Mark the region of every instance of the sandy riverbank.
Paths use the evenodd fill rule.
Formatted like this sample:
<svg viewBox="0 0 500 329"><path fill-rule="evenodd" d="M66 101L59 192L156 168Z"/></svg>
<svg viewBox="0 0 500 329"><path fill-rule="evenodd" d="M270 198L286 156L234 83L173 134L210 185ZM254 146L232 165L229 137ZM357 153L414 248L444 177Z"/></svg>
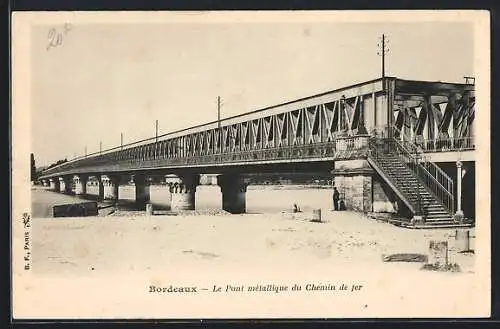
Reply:
<svg viewBox="0 0 500 329"><path fill-rule="evenodd" d="M148 217L142 212L130 213L126 216L110 216L95 218L34 218L32 229L32 276L28 286L17 294L27 305L38 305L35 314L59 316L116 317L277 317L331 317L436 316L472 316L478 313L479 303L471 305L466 300L479 298L478 270L473 253L456 253L453 248L455 231L447 229L411 230L376 221L358 213L329 211L327 205L322 208L323 223L311 223L312 211L308 210L298 214L276 212L239 215L228 215L223 212L194 216L188 212L175 216L157 215ZM176 296L149 293L150 286L195 285L212 289L213 284L243 286L271 283L291 285L297 283L305 285L309 283L360 284L364 289L346 295L315 291L303 291L299 293L253 294L224 294L215 296L208 291L196 296ZM449 259L461 267L460 273L421 271L422 263L390 263L381 261L383 256L395 253L411 253L428 254L429 240L447 240L450 246ZM471 229L471 248L475 249L475 230ZM48 296L58 297L48 301Z"/></svg>
<svg viewBox="0 0 500 329"><path fill-rule="evenodd" d="M310 223L311 213L292 214L200 215L157 216L147 217L142 213L127 217L34 219L32 230L32 268L29 277L17 292L18 313L39 317L171 318L312 317L476 316L485 313L487 301L477 271L474 254L459 254L450 249L450 261L460 264L460 273L421 271L422 263L388 263L382 261L382 256L394 253L426 253L430 239L447 240L453 248L453 230L410 230L375 221L356 213L344 212L338 213L323 211L324 223ZM259 285L302 285L302 291L273 293L212 292L215 286L249 287ZM194 286L204 290L196 294L178 295L150 292L151 287ZM313 291L304 289L309 284L334 284L361 287L357 292Z"/></svg>
<svg viewBox="0 0 500 329"><path fill-rule="evenodd" d="M38 273L64 273L78 275L90 271L102 272L123 271L159 271L176 266L199 266L206 263L219 264L226 266L256 266L291 262L296 263L349 263L389 267L398 265L381 262L382 255L402 252L427 254L429 240L447 240L452 248L455 230L409 230L378 222L356 213L346 212L323 212L324 223L311 223L312 213L262 215L262 214L199 216L180 215L146 217L142 212L130 217L109 217L72 219L36 219L33 228L33 269ZM451 249L450 258L462 267L464 273L474 272L474 254L456 254ZM417 270L421 264L404 264Z"/></svg>

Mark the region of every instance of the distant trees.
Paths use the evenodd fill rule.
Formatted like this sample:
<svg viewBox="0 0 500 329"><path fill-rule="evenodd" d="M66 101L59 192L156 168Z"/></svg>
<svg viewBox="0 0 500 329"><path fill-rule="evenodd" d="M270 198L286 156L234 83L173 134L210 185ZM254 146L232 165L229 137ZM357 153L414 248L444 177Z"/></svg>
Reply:
<svg viewBox="0 0 500 329"><path fill-rule="evenodd" d="M46 169L48 169L61 164L66 162L69 161L65 158L64 160L59 160L56 162L48 166Z"/></svg>
<svg viewBox="0 0 500 329"><path fill-rule="evenodd" d="M41 167L37 168L35 158L33 153L31 153L30 156L31 164L30 179L32 182L36 182L41 175L44 170L48 169L68 161L66 158L62 160L59 160L53 163L46 167Z"/></svg>
<svg viewBox="0 0 500 329"><path fill-rule="evenodd" d="M30 156L31 160L31 168L30 179L32 182L37 180L37 175L36 166L35 162L34 155L32 152Z"/></svg>

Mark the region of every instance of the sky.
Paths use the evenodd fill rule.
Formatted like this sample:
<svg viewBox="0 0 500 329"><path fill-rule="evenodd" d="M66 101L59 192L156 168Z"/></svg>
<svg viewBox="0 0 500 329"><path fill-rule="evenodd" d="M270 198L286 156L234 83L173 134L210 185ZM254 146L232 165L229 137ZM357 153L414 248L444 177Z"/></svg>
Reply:
<svg viewBox="0 0 500 329"><path fill-rule="evenodd" d="M217 95L222 98L221 117L223 118L381 77L381 65L377 45L383 32L389 39L385 75L417 80L464 82L463 76L474 76L473 25L469 23L439 22L398 23L300 22L263 22L209 23L195 20L189 23L97 24L70 24L64 33L64 25L42 25L33 27L31 33L31 109L32 147L37 166L44 166L64 158L71 159L75 156L98 151L101 142L104 149L120 145L120 134L124 133L124 143L155 136L155 120L159 123L159 135L217 119ZM59 45L47 48L51 27L63 34Z"/></svg>

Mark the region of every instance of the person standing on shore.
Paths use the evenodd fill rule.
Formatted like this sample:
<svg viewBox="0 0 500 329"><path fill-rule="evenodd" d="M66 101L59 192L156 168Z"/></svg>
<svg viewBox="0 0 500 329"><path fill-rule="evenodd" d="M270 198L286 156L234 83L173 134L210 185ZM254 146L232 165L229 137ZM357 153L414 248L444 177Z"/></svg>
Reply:
<svg viewBox="0 0 500 329"><path fill-rule="evenodd" d="M334 187L333 198L334 210L337 211L338 209L338 204L340 196L338 191L336 187Z"/></svg>

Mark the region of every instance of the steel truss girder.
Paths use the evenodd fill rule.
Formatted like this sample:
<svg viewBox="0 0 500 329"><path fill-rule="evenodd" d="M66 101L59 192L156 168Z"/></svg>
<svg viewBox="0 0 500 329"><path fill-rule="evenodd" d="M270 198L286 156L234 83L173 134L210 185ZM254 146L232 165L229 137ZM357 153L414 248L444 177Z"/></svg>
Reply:
<svg viewBox="0 0 500 329"><path fill-rule="evenodd" d="M79 161L79 166L103 164L109 161L118 163L122 162L129 163L139 161L143 162L168 160L174 162L178 159L195 158L214 155L233 154L292 146L311 145L333 142L338 135L355 135L363 122L363 94L348 98L343 98L325 103L267 116L190 134L130 148L85 159Z"/></svg>
<svg viewBox="0 0 500 329"><path fill-rule="evenodd" d="M448 96L440 95L427 95L423 96L419 95L400 97L394 110L395 124L397 128L404 132L407 136L411 136L425 140L435 140L453 138L467 138L471 137L471 128L474 122L475 110L475 99L473 91L466 90L449 92Z"/></svg>
<svg viewBox="0 0 500 329"><path fill-rule="evenodd" d="M237 122L230 120L225 125L214 127L184 135L178 135L152 143L131 147L77 160L53 169L57 171L68 167L75 168L82 168L110 163L119 164L160 162L165 163L181 162L189 165L189 158L197 159L213 157L224 161L243 152L248 158L254 153L256 157L271 149L276 151L281 148L308 146L332 142L340 136L362 134L365 123L364 103L366 97L371 97L375 112L375 105L380 112L380 106L384 107L383 98L379 104L377 97L382 96L385 100L389 112L395 110L395 125L402 129L410 131L412 135L433 140L453 128L453 136L470 136L474 118L474 96L473 87L453 89L456 85L448 84L442 86L435 83L415 83L411 81L404 81L396 85L388 80L382 89L374 83L335 92L332 97L320 95L312 101L298 102L302 106L286 105L288 110L278 113L262 112L262 117L250 113L247 121ZM382 116L376 118L375 124L393 124L391 117L385 119L382 111Z"/></svg>

